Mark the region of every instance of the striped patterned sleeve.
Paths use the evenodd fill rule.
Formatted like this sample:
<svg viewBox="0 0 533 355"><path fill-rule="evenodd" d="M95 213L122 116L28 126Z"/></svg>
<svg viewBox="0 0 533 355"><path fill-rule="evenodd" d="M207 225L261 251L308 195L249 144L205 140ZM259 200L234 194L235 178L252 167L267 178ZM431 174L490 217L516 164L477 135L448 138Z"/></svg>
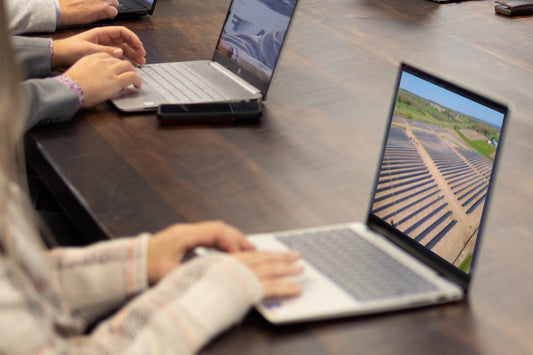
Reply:
<svg viewBox="0 0 533 355"><path fill-rule="evenodd" d="M222 253L196 258L181 266L158 283L153 289L138 296L108 320L100 324L91 335L97 339L107 339L114 336L124 353L168 355L173 354L194 354L217 334L242 320L252 306L262 299L262 286L254 274L243 264L232 257Z"/></svg>
<svg viewBox="0 0 533 355"><path fill-rule="evenodd" d="M0 256L0 332L0 353L4 355L46 355L50 354L105 355L147 355L194 354L217 334L240 321L252 305L259 301L262 296L261 284L247 267L232 257L224 254L204 256L188 262L168 275L154 287L135 297L111 317L101 323L89 334L80 334L68 316L64 320L61 312L38 293L24 291L22 285L14 281L13 270Z"/></svg>
<svg viewBox="0 0 533 355"><path fill-rule="evenodd" d="M146 257L149 234L144 234L134 238L126 238L103 242L82 248L63 248L52 250L46 253L46 258L51 270L53 279L59 287L62 295L71 309L73 316L90 323L111 311L131 297L144 290L148 287Z"/></svg>
<svg viewBox="0 0 533 355"><path fill-rule="evenodd" d="M5 355L34 354L56 342L56 332L54 328L56 312L44 302L40 294L30 292L32 288L27 286L25 277L21 276L24 272L18 269L8 258L1 254L0 259L0 334L0 354Z"/></svg>

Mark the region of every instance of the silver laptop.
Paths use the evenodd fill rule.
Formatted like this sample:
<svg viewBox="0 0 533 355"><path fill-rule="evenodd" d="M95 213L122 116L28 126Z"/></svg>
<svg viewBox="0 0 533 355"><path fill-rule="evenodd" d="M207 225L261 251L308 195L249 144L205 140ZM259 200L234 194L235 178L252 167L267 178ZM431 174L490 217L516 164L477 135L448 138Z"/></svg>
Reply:
<svg viewBox="0 0 533 355"><path fill-rule="evenodd" d="M305 269L304 274L295 279L303 285L303 293L299 297L265 302L257 307L260 313L272 323L286 323L365 314L411 308L460 300L466 297L478 255L483 227L507 112L506 106L409 65L401 64L376 180L366 223L354 223L249 236L250 240L260 249L282 250L293 249L301 252Z"/></svg>
<svg viewBox="0 0 533 355"><path fill-rule="evenodd" d="M143 85L141 89L130 87L123 90L111 100L118 109L125 112L152 111L162 104L185 104L205 102L238 101L265 99L279 57L297 4L297 0L233 0L230 6L211 60L151 64L138 67L138 71L143 79Z"/></svg>

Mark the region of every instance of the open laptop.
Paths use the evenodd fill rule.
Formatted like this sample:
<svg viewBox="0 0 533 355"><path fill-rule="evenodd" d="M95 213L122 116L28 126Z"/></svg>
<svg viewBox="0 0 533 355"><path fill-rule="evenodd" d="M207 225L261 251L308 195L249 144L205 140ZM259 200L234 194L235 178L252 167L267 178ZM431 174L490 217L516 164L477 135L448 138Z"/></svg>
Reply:
<svg viewBox="0 0 533 355"><path fill-rule="evenodd" d="M144 81L141 90L130 87L123 90L111 100L118 109L125 112L152 111L162 104L185 104L207 102L247 101L265 98L289 28L298 0L232 0L211 60L151 64L138 67L138 71Z"/></svg>
<svg viewBox="0 0 533 355"><path fill-rule="evenodd" d="M411 308L460 300L466 297L479 252L482 232L508 110L504 105L407 64L402 64L400 70L384 140L380 162L366 223L354 223L248 236L257 249L282 250L293 249L301 252L305 269L304 274L295 279L303 285L303 293L299 297L265 302L256 307L271 323L286 323L365 314Z"/></svg>
<svg viewBox="0 0 533 355"><path fill-rule="evenodd" d="M156 4L157 0L119 0L118 15L114 18L122 18L139 16L148 15L152 15L154 11Z"/></svg>

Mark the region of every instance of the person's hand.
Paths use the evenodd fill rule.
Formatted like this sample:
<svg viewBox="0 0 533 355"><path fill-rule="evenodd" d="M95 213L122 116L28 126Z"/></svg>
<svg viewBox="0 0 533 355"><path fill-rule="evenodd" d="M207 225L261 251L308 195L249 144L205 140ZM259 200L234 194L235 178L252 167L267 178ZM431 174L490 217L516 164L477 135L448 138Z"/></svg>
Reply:
<svg viewBox="0 0 533 355"><path fill-rule="evenodd" d="M117 58L125 57L133 61L138 64L144 64L146 52L142 43L135 33L122 26L105 26L91 29L74 36L59 40L54 40L53 47L54 69L65 68L69 67L86 55L102 52L107 53Z"/></svg>
<svg viewBox="0 0 533 355"><path fill-rule="evenodd" d="M255 249L253 245L245 238L244 234L235 228L225 223L218 221L209 221L192 224L175 224L153 235L149 240L148 253L148 279L151 285L155 283L175 268L180 265L181 261L185 254L197 247L201 246L215 248L226 252L233 253L243 251L251 251Z"/></svg>
<svg viewBox="0 0 533 355"><path fill-rule="evenodd" d="M287 277L294 276L303 272L303 266L299 264L300 254L295 252L254 251L247 251L234 254L235 257L249 267L258 278L263 288L263 298L293 297L299 295L302 291L302 287Z"/></svg>
<svg viewBox="0 0 533 355"><path fill-rule="evenodd" d="M129 61L116 58L106 53L97 53L83 57L70 68L64 74L77 82L83 92L85 100L84 107L91 107L107 100L124 88L130 85L140 88L142 84L142 80L139 75L135 72L134 67Z"/></svg>
<svg viewBox="0 0 533 355"><path fill-rule="evenodd" d="M299 274L304 270L298 263L300 257L298 253L286 252L257 251L253 245L246 239L243 233L228 224L218 221L209 221L192 224L177 224L167 228L153 235L149 240L148 253L148 279L150 284L154 284L179 265L184 255L198 246L211 247L230 253L249 268L259 279L263 288L263 298L297 296L301 291L301 287L297 284L288 280L287 277Z"/></svg>
<svg viewBox="0 0 533 355"><path fill-rule="evenodd" d="M117 7L118 9L119 4L118 0L59 0L59 4L61 13L60 25L75 25L86 24L101 20L114 18L118 12Z"/></svg>

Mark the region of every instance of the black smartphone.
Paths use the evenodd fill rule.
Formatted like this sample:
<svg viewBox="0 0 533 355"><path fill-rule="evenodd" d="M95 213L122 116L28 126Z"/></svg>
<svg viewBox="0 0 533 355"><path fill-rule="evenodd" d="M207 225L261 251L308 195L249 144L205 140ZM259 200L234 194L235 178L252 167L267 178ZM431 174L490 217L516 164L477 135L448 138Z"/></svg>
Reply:
<svg viewBox="0 0 533 355"><path fill-rule="evenodd" d="M262 111L262 104L260 100L254 100L252 101L220 102L214 103L174 104L163 104L158 107L157 116L159 123L164 125L177 124L212 124L238 122L254 122L260 118Z"/></svg>
<svg viewBox="0 0 533 355"><path fill-rule="evenodd" d="M501 2L497 1L495 7L495 12L501 14L508 16L520 16L533 15L533 0L529 0L527 1L511 1Z"/></svg>

